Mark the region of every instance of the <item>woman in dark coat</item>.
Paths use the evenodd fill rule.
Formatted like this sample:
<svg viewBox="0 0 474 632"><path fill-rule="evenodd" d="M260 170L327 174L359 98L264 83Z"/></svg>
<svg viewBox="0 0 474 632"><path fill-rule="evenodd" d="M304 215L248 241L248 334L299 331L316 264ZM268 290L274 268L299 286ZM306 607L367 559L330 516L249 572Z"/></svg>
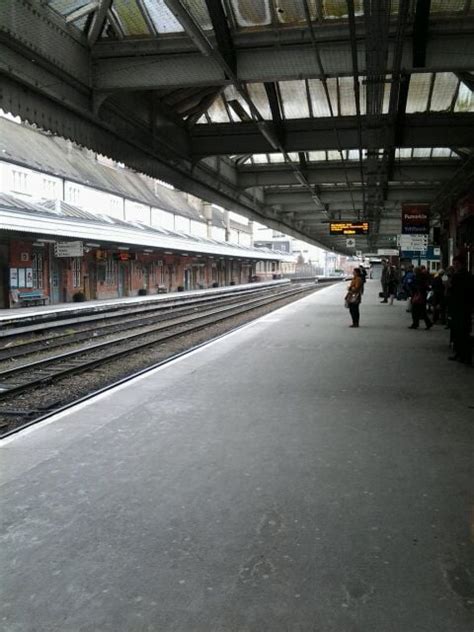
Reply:
<svg viewBox="0 0 474 632"><path fill-rule="evenodd" d="M420 320L424 320L427 331L431 328L433 324L430 319L427 313L427 295L429 287L429 275L420 268L416 268L414 281L412 285L412 297L411 302L412 308L411 312L412 316L412 325L408 328L413 329L418 329Z"/></svg>

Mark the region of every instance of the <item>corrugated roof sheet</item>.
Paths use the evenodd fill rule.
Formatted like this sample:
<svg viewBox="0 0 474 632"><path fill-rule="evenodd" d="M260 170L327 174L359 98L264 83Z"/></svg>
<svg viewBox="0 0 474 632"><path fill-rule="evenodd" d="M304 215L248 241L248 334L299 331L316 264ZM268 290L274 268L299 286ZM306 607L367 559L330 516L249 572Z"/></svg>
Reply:
<svg viewBox="0 0 474 632"><path fill-rule="evenodd" d="M89 213L65 203L57 204L47 202L40 204L32 204L13 196L0 193L0 230L22 232L33 235L49 235L59 238L74 238L83 240L98 241L102 243L122 243L142 247L151 247L188 252L257 259L261 258L261 251L237 244L202 238L197 239L193 236L182 232L163 230L144 224L138 226L136 222L128 222L105 216ZM273 257L267 256L262 258L271 259Z"/></svg>
<svg viewBox="0 0 474 632"><path fill-rule="evenodd" d="M0 117L0 160L14 162L27 167L81 183L86 186L96 188L198 221L205 221L198 209L187 201L185 194L162 185L148 176L127 169L115 168L103 164L95 159L95 155L92 151L81 148L62 138L12 122ZM223 226L222 212L215 210L212 217L213 225ZM246 231L246 226L242 225L242 230Z"/></svg>

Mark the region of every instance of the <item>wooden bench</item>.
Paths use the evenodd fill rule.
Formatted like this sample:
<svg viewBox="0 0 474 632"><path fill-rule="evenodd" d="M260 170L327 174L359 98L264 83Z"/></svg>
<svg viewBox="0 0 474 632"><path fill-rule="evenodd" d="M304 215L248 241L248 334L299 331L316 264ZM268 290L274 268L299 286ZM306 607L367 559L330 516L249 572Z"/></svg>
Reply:
<svg viewBox="0 0 474 632"><path fill-rule="evenodd" d="M18 300L22 306L32 305L36 305L38 304L43 305L47 304L49 300L48 296L44 295L41 290L32 290L34 291L18 292Z"/></svg>

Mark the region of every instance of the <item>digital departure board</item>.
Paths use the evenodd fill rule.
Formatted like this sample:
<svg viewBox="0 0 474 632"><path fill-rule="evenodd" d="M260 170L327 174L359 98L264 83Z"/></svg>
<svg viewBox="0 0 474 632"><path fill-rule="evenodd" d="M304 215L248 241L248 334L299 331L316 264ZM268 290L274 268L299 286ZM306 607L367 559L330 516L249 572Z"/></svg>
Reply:
<svg viewBox="0 0 474 632"><path fill-rule="evenodd" d="M330 222L330 235L367 235L369 232L369 222L345 222L341 221L339 222Z"/></svg>

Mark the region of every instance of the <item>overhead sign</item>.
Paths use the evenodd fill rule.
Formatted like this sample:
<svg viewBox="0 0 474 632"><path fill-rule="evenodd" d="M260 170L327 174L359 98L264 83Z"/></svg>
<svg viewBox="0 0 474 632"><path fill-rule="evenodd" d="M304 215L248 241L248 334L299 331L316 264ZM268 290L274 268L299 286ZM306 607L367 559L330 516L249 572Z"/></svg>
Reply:
<svg viewBox="0 0 474 632"><path fill-rule="evenodd" d="M400 235L398 240L399 242L399 246L402 251L426 251L428 247L428 235Z"/></svg>
<svg viewBox="0 0 474 632"><path fill-rule="evenodd" d="M330 222L330 235L367 235L369 232L369 222L345 222L341 221L339 222Z"/></svg>
<svg viewBox="0 0 474 632"><path fill-rule="evenodd" d="M80 241L72 241L68 242L56 242L54 245L54 253L56 257L80 257L84 255L83 247L83 243Z"/></svg>
<svg viewBox="0 0 474 632"><path fill-rule="evenodd" d="M357 241L353 238L350 238L346 239L346 247L351 248L355 248L356 242Z"/></svg>
<svg viewBox="0 0 474 632"><path fill-rule="evenodd" d="M406 235L427 234L429 231L429 204L406 204L402 204L402 234Z"/></svg>
<svg viewBox="0 0 474 632"><path fill-rule="evenodd" d="M422 251L411 251L407 250L401 252L401 258L412 259L419 259L421 258L429 260L440 261L440 249L432 246L429 246L426 250Z"/></svg>
<svg viewBox="0 0 474 632"><path fill-rule="evenodd" d="M377 252L378 255L383 256L397 256L400 254L399 253L398 249L378 249Z"/></svg>

